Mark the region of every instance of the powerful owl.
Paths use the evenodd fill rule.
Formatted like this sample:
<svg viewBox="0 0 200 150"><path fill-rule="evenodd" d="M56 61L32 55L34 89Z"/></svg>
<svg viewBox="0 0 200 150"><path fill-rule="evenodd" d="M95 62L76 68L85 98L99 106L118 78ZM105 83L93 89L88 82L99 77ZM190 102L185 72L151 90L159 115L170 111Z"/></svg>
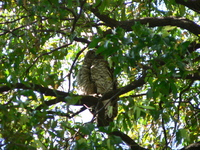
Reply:
<svg viewBox="0 0 200 150"><path fill-rule="evenodd" d="M78 88L86 95L96 94L98 96L103 96L103 94L112 90L116 89L116 81L114 78L112 69L110 68L108 63L104 58L102 55L98 54L95 53L95 50L89 50L86 55L83 61L83 63L78 73L77 80ZM108 99L109 100L104 100L103 103L105 109L100 110L98 114L97 115L97 125L100 126L108 126L110 122L114 121L113 120L116 116L118 112L117 101L112 101L112 102Z"/></svg>

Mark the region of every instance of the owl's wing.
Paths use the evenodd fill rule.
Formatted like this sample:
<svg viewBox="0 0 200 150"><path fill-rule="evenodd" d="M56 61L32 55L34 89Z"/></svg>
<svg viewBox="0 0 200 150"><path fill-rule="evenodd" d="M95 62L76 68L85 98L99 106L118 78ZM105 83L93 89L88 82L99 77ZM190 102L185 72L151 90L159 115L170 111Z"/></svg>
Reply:
<svg viewBox="0 0 200 150"><path fill-rule="evenodd" d="M93 82L94 82L97 89L97 93L99 94L103 94L109 91L113 90L113 77L111 72L110 71L108 64L105 60L101 59L96 59L92 62L91 71L91 78Z"/></svg>
<svg viewBox="0 0 200 150"><path fill-rule="evenodd" d="M91 69L92 63L94 59L95 55L95 52L93 51L88 51L85 57L82 65L78 72L77 79L77 84L78 88L84 95L95 94L96 92L96 87L94 82L92 81L91 76Z"/></svg>

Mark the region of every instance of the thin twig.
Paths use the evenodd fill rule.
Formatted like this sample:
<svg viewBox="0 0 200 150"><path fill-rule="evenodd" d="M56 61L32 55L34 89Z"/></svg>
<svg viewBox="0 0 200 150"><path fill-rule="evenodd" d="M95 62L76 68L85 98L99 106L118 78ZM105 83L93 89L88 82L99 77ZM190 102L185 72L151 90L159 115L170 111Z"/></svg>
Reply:
<svg viewBox="0 0 200 150"><path fill-rule="evenodd" d="M71 74L74 66L77 60L80 55L87 47L88 46L85 47L77 53L75 58L72 64L68 74L63 78L68 77L68 82L69 80L68 84L69 82L68 88L68 92L70 92L71 86Z"/></svg>
<svg viewBox="0 0 200 150"><path fill-rule="evenodd" d="M187 86L189 87L187 87L180 92L179 96L179 100L177 108L177 113L178 117L177 115L177 120L179 120L180 116L180 112L179 114L180 110L180 108L182 101L182 94L189 90L192 85L194 82L194 80L192 80L190 84ZM177 131L177 127L178 121L175 121L175 123L173 135L175 135L176 131Z"/></svg>
<svg viewBox="0 0 200 150"><path fill-rule="evenodd" d="M40 58L43 56L48 55L60 49L68 46L72 44L72 41L71 43L62 45L62 46L56 48L49 52L44 53L40 55L33 61L32 65L31 65L26 69L25 73L27 74L31 68L32 66L33 68L33 66L39 59Z"/></svg>

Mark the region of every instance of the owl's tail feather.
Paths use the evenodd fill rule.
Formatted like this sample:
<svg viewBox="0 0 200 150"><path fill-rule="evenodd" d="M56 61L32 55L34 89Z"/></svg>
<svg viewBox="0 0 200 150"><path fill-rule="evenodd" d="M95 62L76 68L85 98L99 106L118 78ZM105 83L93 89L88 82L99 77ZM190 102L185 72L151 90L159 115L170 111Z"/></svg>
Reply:
<svg viewBox="0 0 200 150"><path fill-rule="evenodd" d="M110 114L106 114L110 111L106 110L108 108L104 107L102 109L102 107L98 109L101 109L97 115L97 126L100 127L109 126L110 123L113 122L114 118L117 116L118 112L118 105L116 101L113 103L112 104L112 108L111 106L112 110L112 115Z"/></svg>

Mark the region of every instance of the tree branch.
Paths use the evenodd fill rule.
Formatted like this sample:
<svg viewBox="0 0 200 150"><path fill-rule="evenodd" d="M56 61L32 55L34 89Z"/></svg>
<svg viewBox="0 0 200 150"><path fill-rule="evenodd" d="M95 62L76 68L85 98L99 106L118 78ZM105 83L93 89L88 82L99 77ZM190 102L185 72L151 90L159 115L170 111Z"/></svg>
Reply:
<svg viewBox="0 0 200 150"><path fill-rule="evenodd" d="M114 19L110 18L108 15L102 14L101 14L97 8L92 8L91 6L91 12L96 16L102 21L106 23L106 25L110 26L111 27L117 27L115 26L119 24L119 22Z"/></svg>
<svg viewBox="0 0 200 150"><path fill-rule="evenodd" d="M198 13L200 13L200 1L198 0L175 0L176 2L176 3L186 6L191 9L197 12Z"/></svg>
<svg viewBox="0 0 200 150"><path fill-rule="evenodd" d="M121 95L133 90L137 88L138 87L140 87L145 84L145 80L146 74L145 72L142 77L137 80L136 80L132 82L128 85L113 91L108 92L103 95L102 100L104 100L109 99L114 100Z"/></svg>
<svg viewBox="0 0 200 150"><path fill-rule="evenodd" d="M52 50L49 52L42 53L42 54L38 56L26 70L25 72L28 73L32 66L35 65L35 64L39 59L40 58L43 56L48 55L54 52L59 50L59 49L67 47L73 43L71 41L69 44L65 44Z"/></svg>
<svg viewBox="0 0 200 150"><path fill-rule="evenodd" d="M55 104L59 102L67 102L65 98L66 96L76 97L80 96L82 98L75 104L72 105L76 105L78 106L86 104L88 107L95 106L96 106L99 100L100 99L92 96L78 95L72 94L65 92L57 90L47 88L40 85L30 83L25 85L26 84L20 83L16 83L18 84L11 84L8 86L9 85L0 86L0 93L6 92L11 90L14 89L30 89L34 91L36 91L47 96L52 96L56 97L56 98L52 100L46 101L40 107L39 105L37 109L41 109L44 105L49 106ZM105 93L101 99L101 101L109 99L112 100L110 101L114 100L121 95L140 87L145 84L146 72L142 77L121 88ZM187 79L200 80L200 76L197 74L193 74L195 75L189 75L184 78Z"/></svg>
<svg viewBox="0 0 200 150"><path fill-rule="evenodd" d="M120 131L115 131L113 132L112 132L109 134L121 137L122 140L128 145L129 145L132 150L149 150L140 146L133 140L127 135Z"/></svg>
<svg viewBox="0 0 200 150"><path fill-rule="evenodd" d="M64 97L69 96L69 93L64 92L57 90L50 89L46 87L40 86L42 85L34 84L30 83L25 85L26 84L21 83L17 83L15 84L5 85L0 87L0 93L1 93L12 90L13 89L30 89L38 92L43 94L47 96L53 96Z"/></svg>
<svg viewBox="0 0 200 150"><path fill-rule="evenodd" d="M106 25L110 26L111 27L120 27L127 31L132 31L132 26L137 22L139 22L144 25L148 25L150 27L165 26L169 26L169 25L174 26L181 27L179 28L185 29L198 36L200 33L200 26L194 22L190 20L185 18L171 17L158 17L160 18L153 17L149 17L145 18L135 19L124 21L118 21L109 17L108 15L103 14L99 13L98 9L96 8L91 8L91 12L95 15L102 21L106 23Z"/></svg>
<svg viewBox="0 0 200 150"><path fill-rule="evenodd" d="M192 41L188 47L188 51L191 53L195 51L200 48L200 44L198 42L197 44L195 40L193 43Z"/></svg>
<svg viewBox="0 0 200 150"><path fill-rule="evenodd" d="M139 22L144 25L148 25L149 27L166 26L175 26L179 27L183 29L185 29L198 36L200 33L200 26L194 22L186 18L170 17L161 17L157 18L153 17L146 17L148 18L134 19L126 21L120 21L118 25L124 29L128 31L132 31L132 26L137 22Z"/></svg>
<svg viewBox="0 0 200 150"><path fill-rule="evenodd" d="M90 44L92 42L90 41L89 40L84 38L74 37L74 40L78 42L82 42L88 44Z"/></svg>
<svg viewBox="0 0 200 150"><path fill-rule="evenodd" d="M190 145L183 148L180 150L199 150L200 148L200 142L195 143L191 144Z"/></svg>
<svg viewBox="0 0 200 150"><path fill-rule="evenodd" d="M70 91L71 83L71 74L73 70L75 64L78 59L78 58L83 51L87 48L87 46L83 48L81 48L83 49L79 51L76 55L75 59L74 59L68 74L66 75L68 78L69 83L68 86L68 93Z"/></svg>

